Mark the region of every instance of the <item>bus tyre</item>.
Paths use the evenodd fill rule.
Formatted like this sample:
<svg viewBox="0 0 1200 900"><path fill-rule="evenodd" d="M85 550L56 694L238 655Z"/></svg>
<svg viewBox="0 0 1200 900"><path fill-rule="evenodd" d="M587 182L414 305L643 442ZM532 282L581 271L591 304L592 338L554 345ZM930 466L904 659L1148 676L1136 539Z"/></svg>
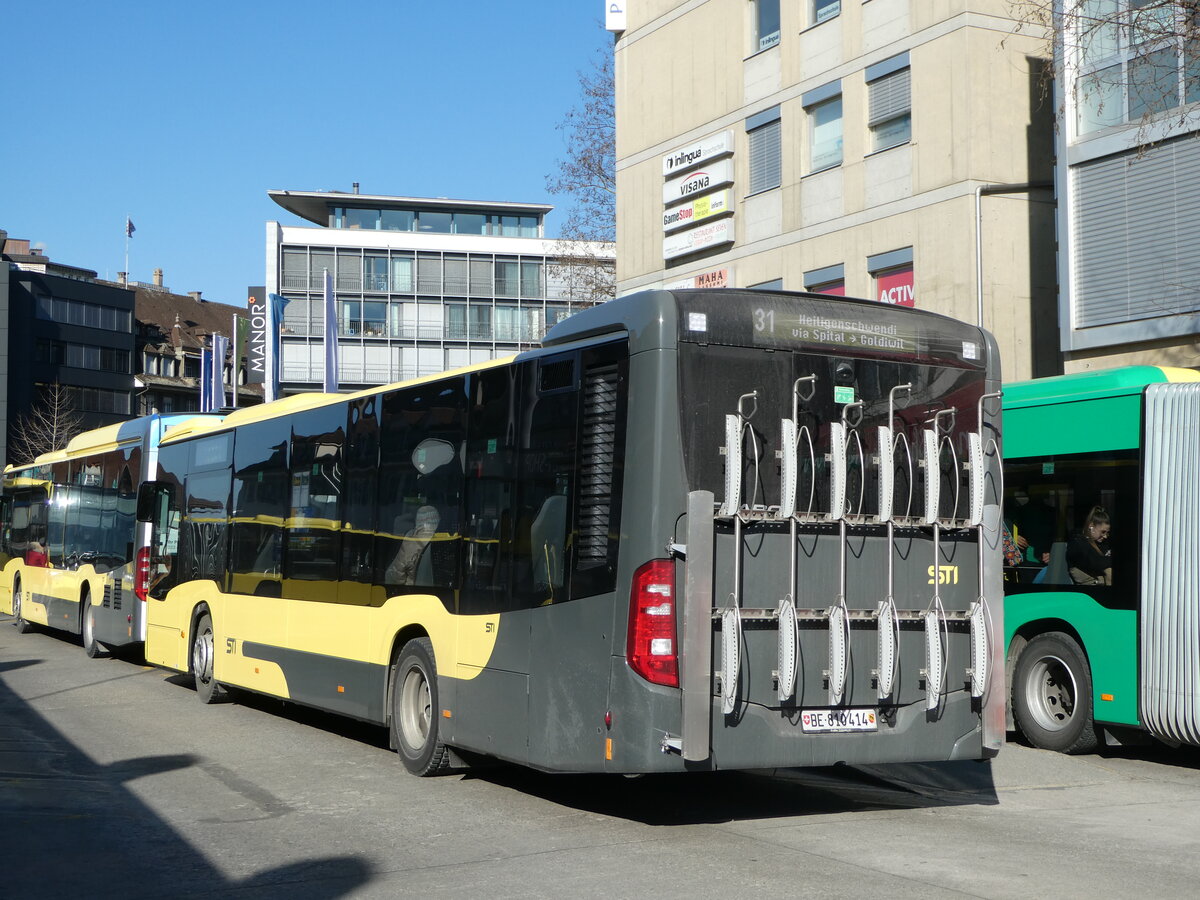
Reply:
<svg viewBox="0 0 1200 900"><path fill-rule="evenodd" d="M407 642L399 653L391 672L391 720L392 740L406 769L416 776L435 775L446 771L449 766L449 751L439 739L438 693L436 669L432 644L428 638L423 637Z"/></svg>
<svg viewBox="0 0 1200 900"><path fill-rule="evenodd" d="M14 582L12 593L12 614L15 620L16 629L18 633L23 634L33 631L34 625L23 618L23 597L21 581L18 577Z"/></svg>
<svg viewBox="0 0 1200 900"><path fill-rule="evenodd" d="M225 701L229 692L215 679L215 645L211 615L205 613L197 620L192 644L191 665L198 697L205 705Z"/></svg>
<svg viewBox="0 0 1200 900"><path fill-rule="evenodd" d="M1015 668L1013 690L1013 711L1017 727L1035 747L1071 754L1090 752L1098 745L1098 735L1093 721L1091 676L1087 660L1075 640L1063 633L1048 633L1033 638L1021 652Z"/></svg>
<svg viewBox="0 0 1200 900"><path fill-rule="evenodd" d="M101 655L104 649L101 643L95 639L95 612L90 600L90 594L85 593L81 600L81 634L82 644L85 654L90 658L95 658Z"/></svg>

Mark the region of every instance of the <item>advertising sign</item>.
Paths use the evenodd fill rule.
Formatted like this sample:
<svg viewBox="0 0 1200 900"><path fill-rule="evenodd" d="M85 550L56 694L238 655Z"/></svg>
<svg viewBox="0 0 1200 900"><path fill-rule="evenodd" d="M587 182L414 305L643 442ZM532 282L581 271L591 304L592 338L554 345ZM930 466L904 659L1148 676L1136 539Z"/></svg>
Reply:
<svg viewBox="0 0 1200 900"><path fill-rule="evenodd" d="M734 152L733 134L731 130L704 138L694 143L675 150L662 158L664 177L679 173L694 166L712 161L717 158Z"/></svg>
<svg viewBox="0 0 1200 900"><path fill-rule="evenodd" d="M606 0L605 5L606 14L605 19L605 27L607 31L614 32L624 31L626 28L626 4L625 0Z"/></svg>
<svg viewBox="0 0 1200 900"><path fill-rule="evenodd" d="M698 198L688 204L663 211L663 232L676 231L707 219L732 211L730 191L726 189Z"/></svg>
<svg viewBox="0 0 1200 900"><path fill-rule="evenodd" d="M665 182L663 192L663 204L669 205L707 193L719 187L731 184L734 179L734 168L732 159L722 159L701 167L687 174Z"/></svg>
<svg viewBox="0 0 1200 900"><path fill-rule="evenodd" d="M910 264L876 273L876 296L879 302L908 307L915 307L915 300L913 270L913 266Z"/></svg>
<svg viewBox="0 0 1200 900"><path fill-rule="evenodd" d="M695 252L722 244L733 242L735 238L734 223L733 219L727 218L675 234L665 236L663 240L663 258L669 259Z"/></svg>
<svg viewBox="0 0 1200 900"><path fill-rule="evenodd" d="M720 268L663 285L665 290L671 290L723 288L729 287L731 283L730 268Z"/></svg>
<svg viewBox="0 0 1200 900"><path fill-rule="evenodd" d="M246 384L264 384L267 376L267 343L269 331L268 309L266 299L261 293L248 296L249 326L245 351L247 369Z"/></svg>

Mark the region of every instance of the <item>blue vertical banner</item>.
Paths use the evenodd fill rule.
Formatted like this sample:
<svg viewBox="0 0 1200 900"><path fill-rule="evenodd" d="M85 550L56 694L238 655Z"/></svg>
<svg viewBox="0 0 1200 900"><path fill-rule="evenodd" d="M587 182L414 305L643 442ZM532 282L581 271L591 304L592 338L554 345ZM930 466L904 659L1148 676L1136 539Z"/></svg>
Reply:
<svg viewBox="0 0 1200 900"><path fill-rule="evenodd" d="M281 353L281 339L284 307L290 301L280 295L271 293L267 297L266 322L264 326L263 344L265 363L265 371L263 379L265 399L268 403L278 398L280 389ZM251 355L255 353L253 346L255 339L253 328L251 334Z"/></svg>
<svg viewBox="0 0 1200 900"><path fill-rule="evenodd" d="M199 411L203 413L211 411L211 358L210 351L205 347L201 347L200 356L200 366L199 389L200 394Z"/></svg>
<svg viewBox="0 0 1200 900"><path fill-rule="evenodd" d="M328 393L338 393L338 337L336 304L331 273L327 268L324 272L324 381L323 390Z"/></svg>
<svg viewBox="0 0 1200 900"><path fill-rule="evenodd" d="M211 409L215 411L225 407L226 403L225 390L225 361L229 344L229 338L219 334L212 334L212 345L211 376L212 380L211 395Z"/></svg>

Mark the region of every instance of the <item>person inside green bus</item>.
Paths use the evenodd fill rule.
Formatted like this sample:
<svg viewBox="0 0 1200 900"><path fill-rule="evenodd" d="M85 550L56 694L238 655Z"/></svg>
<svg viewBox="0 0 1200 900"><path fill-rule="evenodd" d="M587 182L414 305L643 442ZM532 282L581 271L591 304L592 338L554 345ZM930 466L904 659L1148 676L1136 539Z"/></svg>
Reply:
<svg viewBox="0 0 1200 900"><path fill-rule="evenodd" d="M1107 512L1102 506L1093 506L1088 513L1080 533L1072 536L1067 548L1067 561L1070 576L1076 584L1091 585L1112 585L1112 553L1109 541L1111 522Z"/></svg>

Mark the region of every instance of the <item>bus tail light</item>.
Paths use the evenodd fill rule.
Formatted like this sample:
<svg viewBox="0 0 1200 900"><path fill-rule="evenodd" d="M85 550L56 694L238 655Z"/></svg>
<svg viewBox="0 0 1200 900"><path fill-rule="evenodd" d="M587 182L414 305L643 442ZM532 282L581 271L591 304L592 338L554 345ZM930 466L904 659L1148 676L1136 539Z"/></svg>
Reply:
<svg viewBox="0 0 1200 900"><path fill-rule="evenodd" d="M671 560L659 559L644 564L634 574L630 600L630 609L627 642L627 660L633 671L651 683L674 687L679 687L674 572L674 564Z"/></svg>
<svg viewBox="0 0 1200 900"><path fill-rule="evenodd" d="M137 551L135 564L134 583L134 591L139 600L148 601L151 567L151 556L149 547L142 547Z"/></svg>

